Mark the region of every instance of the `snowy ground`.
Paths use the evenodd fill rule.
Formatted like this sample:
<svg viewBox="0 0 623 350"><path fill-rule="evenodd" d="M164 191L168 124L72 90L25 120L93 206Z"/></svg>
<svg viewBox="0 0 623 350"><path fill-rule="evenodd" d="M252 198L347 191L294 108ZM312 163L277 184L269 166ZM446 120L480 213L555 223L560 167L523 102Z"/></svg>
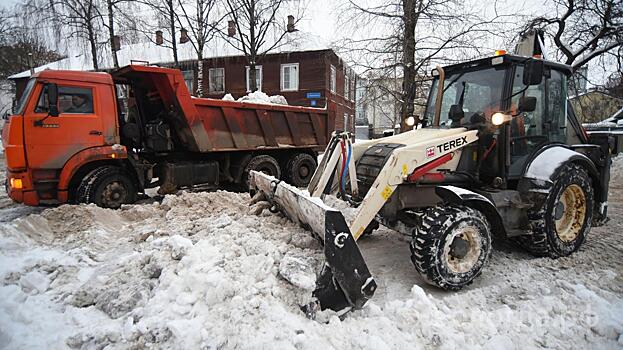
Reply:
<svg viewBox="0 0 623 350"><path fill-rule="evenodd" d="M76 348L139 349L143 347L193 349L235 348L298 349L393 349L414 348L455 349L459 347L498 349L550 348L555 349L612 349L623 348L623 245L619 236L623 230L623 158L617 161L610 206L612 220L605 227L593 228L584 249L570 257L556 260L533 258L511 245L498 243L486 271L472 286L460 292L448 293L431 288L418 278L409 260L408 240L385 228L359 243L379 287L375 297L362 310L350 313L344 320L324 314L325 322L307 320L297 306L308 300L309 292L284 280L282 273L301 287L313 286L313 270L289 276L290 266L316 266L321 257L318 244L302 229L267 211L258 216L247 214L247 195L226 192L196 193L168 196L163 201L129 206L116 211L83 205L33 209L12 203L0 189L0 348L15 349Z"/></svg>

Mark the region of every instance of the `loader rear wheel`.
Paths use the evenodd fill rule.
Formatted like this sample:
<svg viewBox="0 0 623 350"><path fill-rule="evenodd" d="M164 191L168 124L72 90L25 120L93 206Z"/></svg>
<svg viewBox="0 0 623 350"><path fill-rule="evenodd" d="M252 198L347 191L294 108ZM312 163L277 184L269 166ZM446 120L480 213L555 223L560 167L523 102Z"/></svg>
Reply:
<svg viewBox="0 0 623 350"><path fill-rule="evenodd" d="M586 170L577 164L567 164L559 172L554 181L554 186L544 199L528 212L528 217L531 221L532 235L521 236L517 237L518 243L535 256L548 256L552 258L567 256L578 250L585 240L590 229L593 216L594 196L591 180Z"/></svg>
<svg viewBox="0 0 623 350"><path fill-rule="evenodd" d="M481 273L489 258L491 250L491 227L487 219L480 211L464 206L438 206L427 209L421 217L421 224L413 230L413 237L411 245L411 257L416 269L425 279L428 283L447 290L459 290L468 285Z"/></svg>
<svg viewBox="0 0 623 350"><path fill-rule="evenodd" d="M253 170L267 174L279 179L281 178L281 169L276 159L271 156L267 155L259 155L254 157L248 162L243 171L243 184L246 190L250 189L249 188L249 175L251 170Z"/></svg>
<svg viewBox="0 0 623 350"><path fill-rule="evenodd" d="M290 158L285 169L287 177L287 182L297 187L305 187L309 184L317 166L317 162L310 154L304 153L299 153Z"/></svg>
<svg viewBox="0 0 623 350"><path fill-rule="evenodd" d="M137 198L137 192L136 187L131 179L127 174L124 169L113 166L103 166L92 171L83 179L76 192L76 198L79 203L93 203L101 207L108 208L117 209L123 204L127 204L135 202Z"/></svg>

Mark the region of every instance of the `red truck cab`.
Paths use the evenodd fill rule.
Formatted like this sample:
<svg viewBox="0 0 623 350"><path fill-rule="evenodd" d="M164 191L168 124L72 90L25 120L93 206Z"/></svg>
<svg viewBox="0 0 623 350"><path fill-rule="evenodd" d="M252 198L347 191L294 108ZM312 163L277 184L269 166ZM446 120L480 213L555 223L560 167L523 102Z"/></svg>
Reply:
<svg viewBox="0 0 623 350"><path fill-rule="evenodd" d="M49 70L37 73L30 79L21 98L16 105L15 113L9 117L3 130L3 145L6 153L8 190L9 196L15 200L30 205L39 205L42 201L55 200L63 202L67 201L67 190L72 171L64 165L78 164L117 156L128 157L123 148L113 151L112 146L119 143L116 100L114 86L111 76L105 73L90 73L71 71L53 71ZM56 84L58 88L58 116L49 116L46 88L47 84ZM83 97L82 108L76 108L77 95Z"/></svg>
<svg viewBox="0 0 623 350"><path fill-rule="evenodd" d="M329 111L312 108L249 104L191 97L178 70L145 66L127 66L112 74L107 73L47 70L34 74L28 83L12 115L8 117L1 137L6 155L8 195L14 200L29 205L37 205L45 203L92 202L105 207L115 207L134 201L145 188L160 186L169 190L206 184L213 188L228 184L245 184L245 172L258 168L274 175L301 177L303 183L314 172L316 152L324 147L331 133ZM126 90L129 97L124 103L131 108L124 113L120 112L121 101L116 97L119 88ZM294 163L296 172L287 170Z"/></svg>

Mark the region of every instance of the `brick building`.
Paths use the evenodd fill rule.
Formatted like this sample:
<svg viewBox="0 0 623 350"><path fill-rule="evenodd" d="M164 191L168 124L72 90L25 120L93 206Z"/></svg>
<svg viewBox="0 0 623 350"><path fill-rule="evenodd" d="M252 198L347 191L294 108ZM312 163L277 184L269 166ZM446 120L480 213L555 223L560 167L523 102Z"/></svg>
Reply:
<svg viewBox="0 0 623 350"><path fill-rule="evenodd" d="M299 31L287 34L286 42L264 56L257 66L258 87L268 95L283 95L290 105L309 106L336 110L335 129L340 130L347 129L354 133L355 95L355 74L335 53L328 45L318 38L307 33ZM221 98L228 93L237 98L248 94L248 66L242 53L222 38L216 38L207 45L204 54L204 66L202 84L204 97ZM143 61L161 66L173 66L171 49L151 43L141 43L123 46L117 53L120 66ZM179 69L183 72L188 87L191 92L196 92L198 68L196 54L193 50L191 43L178 44ZM45 69L93 70L89 53L82 52L59 61L35 68L35 72ZM18 99L30 75L27 71L9 77L16 82L16 94ZM112 66L107 53L103 52L100 70L109 70Z"/></svg>

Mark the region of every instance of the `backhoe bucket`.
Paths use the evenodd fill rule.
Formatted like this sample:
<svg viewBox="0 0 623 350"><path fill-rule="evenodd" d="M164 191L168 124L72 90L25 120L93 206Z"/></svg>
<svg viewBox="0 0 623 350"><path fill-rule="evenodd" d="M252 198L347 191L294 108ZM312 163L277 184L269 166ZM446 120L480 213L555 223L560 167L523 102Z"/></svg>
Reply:
<svg viewBox="0 0 623 350"><path fill-rule="evenodd" d="M360 308L372 297L376 288L376 283L372 277L357 245L341 212L324 204L320 198L315 198L292 186L271 176L251 170L250 183L251 190L261 192L266 199L293 221L310 230L323 243L326 262L317 281L313 296L318 299L321 309L330 309L336 311L340 311L350 307L355 309Z"/></svg>

